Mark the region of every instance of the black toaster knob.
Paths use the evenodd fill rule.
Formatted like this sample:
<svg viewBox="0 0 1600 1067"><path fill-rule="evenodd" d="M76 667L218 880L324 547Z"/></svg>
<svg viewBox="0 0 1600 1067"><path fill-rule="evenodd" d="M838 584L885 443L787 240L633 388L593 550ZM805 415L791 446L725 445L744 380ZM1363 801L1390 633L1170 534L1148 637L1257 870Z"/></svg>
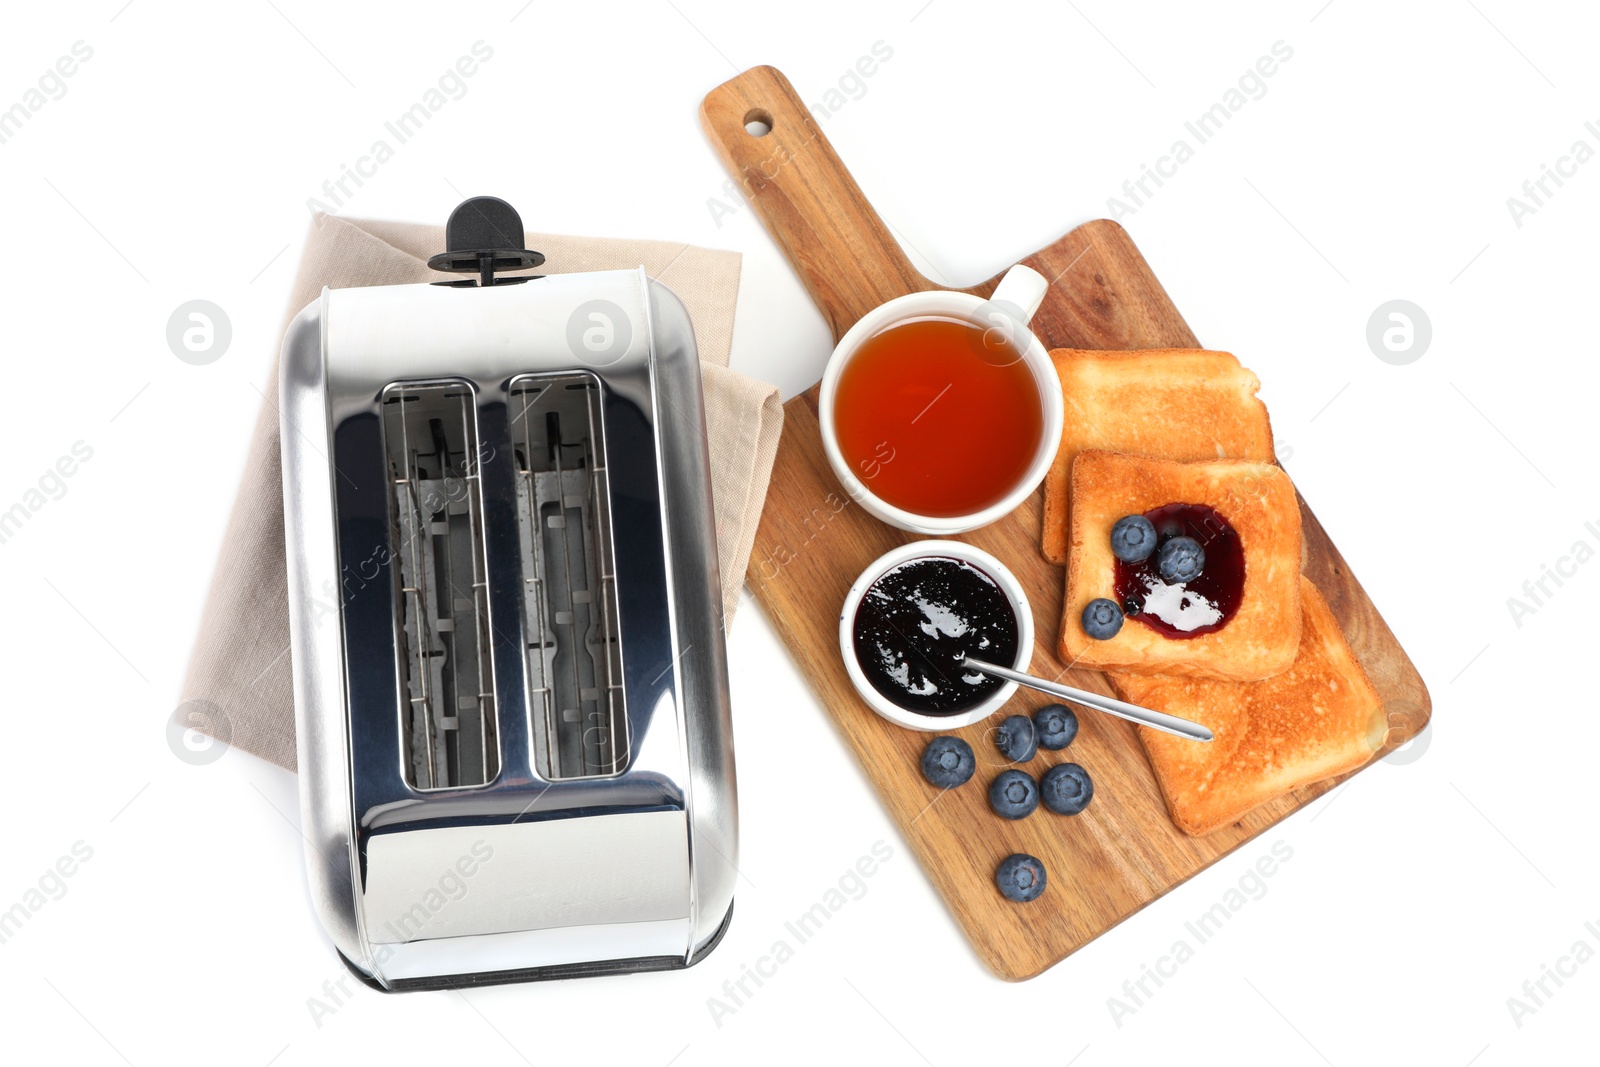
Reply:
<svg viewBox="0 0 1600 1067"><path fill-rule="evenodd" d="M477 284L484 286L527 280L523 278L495 278L496 272L520 270L540 266L546 259L541 253L521 247L526 239L520 214L508 203L496 197L482 196L465 200L453 210L446 225L446 251L430 257L428 267L442 272L480 275ZM473 285L471 281L440 284Z"/></svg>

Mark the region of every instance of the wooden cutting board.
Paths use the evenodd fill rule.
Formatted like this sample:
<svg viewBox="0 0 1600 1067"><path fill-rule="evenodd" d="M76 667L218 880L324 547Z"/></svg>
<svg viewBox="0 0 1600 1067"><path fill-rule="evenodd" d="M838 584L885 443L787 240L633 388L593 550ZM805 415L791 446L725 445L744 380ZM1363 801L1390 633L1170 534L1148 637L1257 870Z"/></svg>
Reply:
<svg viewBox="0 0 1600 1067"><path fill-rule="evenodd" d="M819 432L816 386L786 404L783 434L748 574L753 591L978 955L999 977L1018 981L1039 973L1337 784L1338 779L1294 791L1205 838L1191 838L1173 827L1133 726L1080 708L1080 736L1064 753L1042 753L1026 769L1037 775L1056 762L1080 762L1095 780L1095 801L1071 820L1042 812L1011 824L987 809L986 784L1003 765L981 724L958 731L978 753L979 773L967 785L941 794L921 778L917 762L929 735L898 728L873 713L855 692L843 667L837 638L838 610L851 583L874 558L916 536L892 529L850 503L826 464ZM718 87L702 103L701 120L723 160L823 312L836 340L873 306L908 292L939 288L914 268L864 196L785 77L774 68L759 66ZM1023 261L1053 282L1031 327L1048 348L1123 349L1200 346L1126 232L1113 221L1088 222ZM1411 739L1428 721L1432 701L1414 667L1302 498L1307 574L1324 594L1386 706L1390 723L1387 752ZM1004 521L961 537L1005 561L1029 591L1037 634L1031 670L1050 679L1063 673L1055 652L1064 574L1038 552L1042 490ZM991 879L998 860L1019 850L1045 862L1051 887L1038 901L1020 906L1001 899ZM1061 677L1067 684L1111 695L1101 674L1073 669ZM1024 689L1007 704L1006 713L1027 713L1051 699ZM998 278L966 291L988 296ZM752 122L769 128L762 136L746 131Z"/></svg>

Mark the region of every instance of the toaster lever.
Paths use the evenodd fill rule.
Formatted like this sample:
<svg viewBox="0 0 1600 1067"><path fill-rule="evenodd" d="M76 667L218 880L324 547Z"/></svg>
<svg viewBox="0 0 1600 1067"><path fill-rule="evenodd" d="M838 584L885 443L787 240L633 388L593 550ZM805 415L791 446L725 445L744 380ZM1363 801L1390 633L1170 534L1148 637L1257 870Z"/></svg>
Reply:
<svg viewBox="0 0 1600 1067"><path fill-rule="evenodd" d="M446 251L428 259L429 268L449 273L479 274L477 285L484 286L522 282L527 278L496 278L496 272L519 270L540 266L546 259L541 253L520 247L527 240L519 213L507 202L495 197L482 196L465 200L453 210L446 225ZM473 282L464 280L437 284L472 286Z"/></svg>

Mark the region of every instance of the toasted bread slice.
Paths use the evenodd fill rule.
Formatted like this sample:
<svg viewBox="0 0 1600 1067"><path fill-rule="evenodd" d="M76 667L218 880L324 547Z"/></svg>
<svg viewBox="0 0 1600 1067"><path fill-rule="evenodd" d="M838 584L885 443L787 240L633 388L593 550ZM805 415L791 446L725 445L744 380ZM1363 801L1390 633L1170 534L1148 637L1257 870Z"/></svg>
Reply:
<svg viewBox="0 0 1600 1067"><path fill-rule="evenodd" d="M1232 681L1257 681L1289 669L1299 644L1302 540L1298 501L1289 477L1274 464L1237 460L1216 460L1188 463L1092 450L1078 453L1071 470L1071 532L1059 650L1062 662L1073 666L1155 673L1180 673ZM1116 520L1171 504L1204 504L1216 510L1236 531L1243 549L1244 573L1242 592L1234 615L1216 631L1178 639L1161 633L1143 619L1131 616L1109 640L1090 639L1082 627L1082 612L1091 599L1116 598L1110 532Z"/></svg>
<svg viewBox="0 0 1600 1067"><path fill-rule="evenodd" d="M1067 480L1076 453L1092 448L1184 461L1226 458L1271 461L1275 455L1266 407L1256 398L1260 380L1230 353L1192 349L1105 351L1061 349L1050 352L1061 382L1065 404L1062 442L1045 482L1041 551L1053 563L1066 563L1069 497Z"/></svg>
<svg viewBox="0 0 1600 1067"><path fill-rule="evenodd" d="M1387 732L1383 704L1348 645L1328 605L1311 581L1302 578L1301 602L1303 617L1298 655L1289 671L1255 683L1233 683L1188 677L1111 673L1110 681L1124 700L1184 717L1211 727L1216 739L1202 744L1143 727L1138 730L1175 825L1191 835L1204 835L1238 820L1257 806L1298 787L1357 769L1382 747Z"/></svg>

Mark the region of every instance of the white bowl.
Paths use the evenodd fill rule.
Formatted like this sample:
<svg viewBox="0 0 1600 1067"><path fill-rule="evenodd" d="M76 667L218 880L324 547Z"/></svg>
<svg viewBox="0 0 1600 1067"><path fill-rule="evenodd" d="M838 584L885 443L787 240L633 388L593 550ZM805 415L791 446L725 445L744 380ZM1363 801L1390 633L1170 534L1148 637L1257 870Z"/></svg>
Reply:
<svg viewBox="0 0 1600 1067"><path fill-rule="evenodd" d="M952 558L971 564L995 580L1008 599L1017 619L1018 649L1015 663L1002 665L1026 672L1031 660L1035 633L1026 593L1015 575L993 555L963 542L948 540L923 540L902 545L878 558L862 572L847 594L840 613L839 641L847 673L859 694L876 713L901 726L920 731L943 732L975 724L997 711L1016 692L1017 683L1007 682L976 707L956 714L930 715L904 709L880 694L864 676L854 649L853 631L857 608L866 590L889 570L909 560L920 558Z"/></svg>
<svg viewBox="0 0 1600 1067"><path fill-rule="evenodd" d="M839 341L825 368L819 395L819 421L824 450L833 471L851 499L883 522L916 533L941 537L989 525L1014 510L1034 492L1050 468L1060 444L1064 405L1059 377L1045 347L1026 326L1043 297L1049 283L1033 269L1020 265L1012 267L988 301L968 293L940 290L912 293L886 302L863 316ZM874 494L843 457L834 428L833 417L838 381L843 369L865 340L901 322L930 317L971 321L987 329L1002 325L1032 372L1042 405L1042 437L1026 474L995 504L978 512L948 517L923 516L891 505Z"/></svg>

